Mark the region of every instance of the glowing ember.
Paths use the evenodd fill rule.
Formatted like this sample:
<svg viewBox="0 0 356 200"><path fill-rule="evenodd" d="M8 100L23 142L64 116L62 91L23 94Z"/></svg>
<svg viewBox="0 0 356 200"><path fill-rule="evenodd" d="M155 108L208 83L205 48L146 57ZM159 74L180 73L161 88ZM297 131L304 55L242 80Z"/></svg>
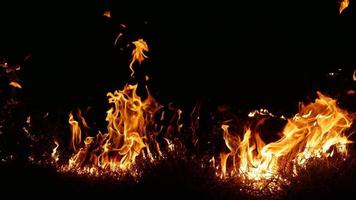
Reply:
<svg viewBox="0 0 356 200"><path fill-rule="evenodd" d="M323 158L332 157L337 152L344 157L347 153L346 145L350 142L344 134L344 131L352 125L352 116L337 106L336 101L318 92L318 97L314 102L307 105L301 105L299 112L293 118L289 119L281 134L281 138L277 141L266 144L261 138L259 133L253 131L249 128L246 130L242 139L238 136L231 135L228 130L229 125L221 125L224 132L224 138L226 145L230 151L229 153L221 153L220 157L221 163L221 176L225 177L237 174L244 179L255 181L255 186L260 188L259 184L266 180L275 179L281 179L281 170L290 172L297 176L298 173L297 168L306 166L308 160L312 158Z"/></svg>
<svg viewBox="0 0 356 200"><path fill-rule="evenodd" d="M257 110L251 111L248 115L248 117L255 117L255 115L263 115L261 116L267 115L273 117L275 116L266 109L259 109L261 110Z"/></svg>
<svg viewBox="0 0 356 200"><path fill-rule="evenodd" d="M339 12L340 14L348 7L350 2L348 1L350 0L342 0L340 1Z"/></svg>
<svg viewBox="0 0 356 200"><path fill-rule="evenodd" d="M146 52L149 51L147 43L142 39L139 39L139 40L132 42L135 46L135 48L132 52L132 56L131 61L129 67L131 71L131 77L133 77L135 72L133 69L133 64L137 61L140 65L144 59L148 57L144 54L145 50Z"/></svg>
<svg viewBox="0 0 356 200"><path fill-rule="evenodd" d="M106 10L105 12L104 10L103 16L109 18L111 18L111 14L110 10Z"/></svg>
<svg viewBox="0 0 356 200"><path fill-rule="evenodd" d="M12 82L9 83L9 85L15 88L21 89L23 87L17 82L12 81Z"/></svg>
<svg viewBox="0 0 356 200"><path fill-rule="evenodd" d="M356 92L353 90L349 90L345 92L347 93L345 94L350 95L354 95Z"/></svg>
<svg viewBox="0 0 356 200"><path fill-rule="evenodd" d="M116 46L119 40L123 34L122 33L118 33L118 34L115 39L114 44L114 46Z"/></svg>

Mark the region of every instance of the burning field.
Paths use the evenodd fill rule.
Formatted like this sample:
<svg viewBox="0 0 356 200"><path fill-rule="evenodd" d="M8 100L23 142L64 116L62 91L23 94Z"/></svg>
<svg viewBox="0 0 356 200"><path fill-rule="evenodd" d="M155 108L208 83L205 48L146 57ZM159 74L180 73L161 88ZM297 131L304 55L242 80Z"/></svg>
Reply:
<svg viewBox="0 0 356 200"><path fill-rule="evenodd" d="M15 197L23 195L48 198L43 191L65 198L71 195L88 198L118 195L118 198L160 198L237 199L302 199L343 198L353 193L356 185L355 124L356 66L352 56L345 62L337 61L346 55L338 51L332 59L325 58L326 52L321 57L328 62L335 62L339 64L321 62L313 70L308 66L285 71L265 69L256 74L257 67L246 73L239 70L240 76L225 66L217 71L200 68L195 71L189 67L203 63L210 67L215 61L208 51L186 50L194 55L185 68L171 58L190 57L175 49L179 42L167 37L161 37L167 30L154 34L145 32L143 27L150 26L152 19L141 24L134 20L130 21L113 6L96 10L95 20L87 19L89 23L96 22L96 26L89 26L92 33L88 36L80 35L61 46L61 41L50 40L58 46L53 52L30 50L19 52L6 51L0 59L0 152L1 194ZM344 24L349 23L349 1L339 1L334 14ZM63 53L61 48L83 37L86 44ZM159 62L159 55L168 57L172 67L156 68L152 65L162 66L165 62ZM87 38L98 38L93 48L88 43ZM313 50L303 60L315 58ZM157 37L170 44L160 46ZM196 41L197 46L204 46L206 40ZM224 51L222 58L230 58L231 54ZM46 69L35 69L36 65L46 65ZM49 69L55 59L60 63ZM220 65L226 65L225 61L218 60ZM265 58L265 51L257 57ZM113 66L118 67L120 71L111 70ZM51 88L51 82L59 85ZM77 73L73 68L80 65ZM78 53L78 48L87 53ZM185 29L178 35L183 37ZM253 77L243 77L251 73ZM184 92L174 92L178 88ZM74 31L68 35L79 34ZM78 10L73 11L77 17ZM85 66L96 66L90 69ZM169 87L166 92L163 86ZM44 39L44 47L48 45ZM99 26L101 32L96 32Z"/></svg>

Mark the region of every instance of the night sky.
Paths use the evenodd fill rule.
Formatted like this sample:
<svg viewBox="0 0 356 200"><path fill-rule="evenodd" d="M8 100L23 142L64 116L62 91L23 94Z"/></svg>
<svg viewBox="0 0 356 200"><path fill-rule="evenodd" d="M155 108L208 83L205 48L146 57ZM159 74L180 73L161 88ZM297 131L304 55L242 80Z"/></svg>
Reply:
<svg viewBox="0 0 356 200"><path fill-rule="evenodd" d="M82 4L62 1L56 3L42 1L38 3L16 3L1 6L0 55L14 62L23 63L22 76L25 97L30 105L38 109L64 108L69 109L82 105L106 104L105 93L120 88L127 82L133 83L128 66L132 46L127 47L132 41L142 38L146 40L150 48L149 59L140 66L136 66L137 78L141 84L145 73L150 76L149 86L156 98L163 103L174 102L184 107L194 105L197 99L215 102L219 104L227 103L243 108L267 107L288 112L296 109L296 103L307 98L312 98L317 90L334 92L345 88L333 87L328 74L342 68L342 74L351 73L355 65L356 45L352 4L339 16L336 1L319 1L312 3L304 1L258 1L209 3L205 2L198 3L179 2L162 3L134 2L130 4L119 1L88 1ZM115 37L120 31L124 34L117 47L113 45ZM110 10L112 15L110 19L102 16L104 10ZM119 24L124 24L128 27L124 30ZM29 55L27 61L23 62L24 58Z"/></svg>

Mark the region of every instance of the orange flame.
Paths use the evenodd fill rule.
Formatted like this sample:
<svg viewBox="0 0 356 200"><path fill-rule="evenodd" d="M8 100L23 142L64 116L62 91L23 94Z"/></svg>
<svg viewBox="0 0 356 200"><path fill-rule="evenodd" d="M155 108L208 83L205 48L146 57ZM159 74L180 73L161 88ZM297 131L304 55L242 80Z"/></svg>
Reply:
<svg viewBox="0 0 356 200"><path fill-rule="evenodd" d="M350 0L342 0L340 1L339 12L340 14L348 7L350 2L348 1Z"/></svg>
<svg viewBox="0 0 356 200"><path fill-rule="evenodd" d="M242 140L237 136L233 136L228 130L228 125L221 125L224 132L224 138L226 145L230 151L229 153L221 153L220 157L221 163L221 175L224 176L237 174L248 180L261 181L280 177L280 171L288 169L292 170L295 176L297 173L296 168L306 166L308 160L312 158L325 158L333 156L335 150L342 155L347 155L347 150L346 145L351 143L344 134L344 131L352 125L352 116L337 106L336 101L331 98L318 93L318 97L314 102L307 105L301 105L299 112L293 118L289 119L282 132L282 136L278 141L267 144L264 143L258 132L253 132L249 127L245 132ZM233 164L229 169L229 175L227 167L228 162Z"/></svg>
<svg viewBox="0 0 356 200"><path fill-rule="evenodd" d="M106 10L105 12L104 10L103 16L109 18L111 18L111 11L110 10Z"/></svg>
<svg viewBox="0 0 356 200"><path fill-rule="evenodd" d="M353 77L353 81L356 81L356 70L354 70Z"/></svg>
<svg viewBox="0 0 356 200"><path fill-rule="evenodd" d="M99 133L94 137L87 137L84 141L84 147L77 150L80 145L81 139L81 132L78 123L74 120L72 114L69 115L69 122L71 126L73 148L77 153L69 159L69 168L78 167L90 166L90 169L97 168L108 169L112 171L123 170L129 170L135 162L137 156L141 154L146 156L152 160L154 159L149 147L151 143L154 146L158 145L154 142L155 132L152 128L154 124L154 115L161 107L152 96L149 95L143 102L136 92L138 84L135 85L126 85L123 90L118 90L113 93L109 92L107 95L109 99L109 103L114 105L107 112L106 122L108 120L107 130L108 132L104 134ZM158 154L162 154L157 146Z"/></svg>
<svg viewBox="0 0 356 200"><path fill-rule="evenodd" d="M140 65L144 59L148 57L144 54L145 50L147 53L149 50L147 43L142 39L139 39L139 40L132 42L135 46L135 48L132 52L131 62L130 63L129 67L131 71L131 76L132 78L135 72L133 69L133 65L137 60Z"/></svg>
<svg viewBox="0 0 356 200"><path fill-rule="evenodd" d="M15 88L21 89L23 87L17 82L12 81L12 82L9 83L9 85Z"/></svg>
<svg viewBox="0 0 356 200"><path fill-rule="evenodd" d="M162 129L162 126L158 126L155 122L155 118L156 114L162 107L150 94L146 86L147 97L143 100L137 93L138 84L133 85L129 84L122 89L107 94L109 102L112 106L107 112L106 120L108 123L107 128L107 132L103 134L100 131L95 137L91 136L85 137L83 142L81 126L87 129L89 128L85 119L79 110L77 115L80 121L76 121L72 113L69 114L69 121L71 132L71 145L74 151L74 155L70 158L67 166L62 166L61 170L75 170L79 173L83 173L98 174L100 169L107 170L115 172L120 171L130 171L133 175L137 175L136 171L132 170L138 156L143 159L148 159L152 161L163 155L161 151L160 144L156 141L156 137ZM132 60L130 64L130 68L134 74L132 66L135 61L142 62L146 56L142 51L149 51L146 43L141 39L132 43L136 46L132 53ZM167 148L171 150L175 147L168 139L164 138L167 143Z"/></svg>
<svg viewBox="0 0 356 200"><path fill-rule="evenodd" d="M79 124L75 119L74 121L74 117L72 113L70 113L68 122L69 122L72 135L72 139L71 139L73 151L77 151L77 147L80 145L82 138L81 127L80 129Z"/></svg>

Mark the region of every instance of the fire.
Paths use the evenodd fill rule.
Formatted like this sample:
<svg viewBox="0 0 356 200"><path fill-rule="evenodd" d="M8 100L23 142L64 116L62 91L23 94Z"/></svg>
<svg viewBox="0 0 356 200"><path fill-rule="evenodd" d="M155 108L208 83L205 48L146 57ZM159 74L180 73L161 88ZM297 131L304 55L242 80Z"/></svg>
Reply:
<svg viewBox="0 0 356 200"><path fill-rule="evenodd" d="M306 166L308 160L312 158L323 158L332 157L337 152L343 156L347 155L347 150L346 145L351 143L344 134L345 130L351 126L353 120L351 115L338 107L336 101L318 92L318 97L314 102L307 105L301 105L298 113L292 118L288 119L287 123L281 133L281 138L277 141L266 144L261 138L260 133L249 128L245 132L242 141L239 136L235 136L228 131L229 125L222 125L226 145L230 151L229 153L221 153L220 157L221 173L222 177L236 174L246 180L251 180L256 182L278 178L282 177L281 170L286 171L294 175L298 174L297 168Z"/></svg>
<svg viewBox="0 0 356 200"><path fill-rule="evenodd" d="M146 86L146 98L142 99L137 93L138 88L138 84L127 84L123 89L107 93L108 100L111 107L107 112L106 120L108 124L106 133L97 132L96 136L83 136L82 133L87 133L89 129L88 125L80 110L76 113L77 120L72 113L69 113L69 122L71 134L71 146L74 152L68 161L68 165L61 168L65 170L75 170L79 173L89 172L91 174L97 174L100 170L113 171L111 172L125 171L134 172L133 175L137 175L133 167L138 157L142 159L149 159L149 161L153 161L157 158L162 156L161 148L156 138L162 128L155 123L155 116L162 107L150 94ZM137 47L133 50L130 68L135 61L142 62L146 57L142 52L148 50L147 44L141 39L132 43ZM172 146L171 142L166 138L163 139L167 142L167 148L171 150Z"/></svg>
<svg viewBox="0 0 356 200"><path fill-rule="evenodd" d="M348 7L350 2L348 1L350 0L342 0L340 1L339 12L340 14Z"/></svg>
<svg viewBox="0 0 356 200"><path fill-rule="evenodd" d="M55 140L54 142L56 146L53 148L51 155L52 158L56 163L59 159L59 154L57 150L59 146L59 143Z"/></svg>
<svg viewBox="0 0 356 200"><path fill-rule="evenodd" d="M354 70L353 77L353 81L356 81L356 70Z"/></svg>
<svg viewBox="0 0 356 200"><path fill-rule="evenodd" d="M142 39L140 39L131 43L135 45L135 49L132 51L132 55L131 60L129 66L129 67L131 71L131 77L133 77L135 72L133 69L133 64L137 61L140 65L144 59L148 57L143 53L149 51L149 49L147 43Z"/></svg>
<svg viewBox="0 0 356 200"><path fill-rule="evenodd" d="M70 113L68 122L69 122L72 135L72 140L71 138L72 146L73 150L76 151L81 142L82 138L81 129L79 126L79 124L76 120L75 121L72 113Z"/></svg>
<svg viewBox="0 0 356 200"><path fill-rule="evenodd" d="M13 81L9 83L9 85L15 88L21 89L23 87L17 82Z"/></svg>
<svg viewBox="0 0 356 200"><path fill-rule="evenodd" d="M113 105L107 112L106 122L108 122L107 129L107 133L103 134L99 132L95 137L87 136L83 142L81 139L81 130L78 122L74 119L72 114L69 115L69 123L71 127L72 139L72 146L76 153L69 159L69 168L84 167L107 169L113 171L124 170L129 170L135 162L137 156L141 155L152 160L156 159L150 148L150 144L154 147L156 152L161 153L155 142L155 137L158 133L154 129L154 116L161 107L149 93L147 98L143 101L137 94L137 89L138 85L131 85L127 84L123 90L118 90L112 93L110 92L107 94L109 103Z"/></svg>
<svg viewBox="0 0 356 200"><path fill-rule="evenodd" d="M109 18L111 18L111 11L110 10L106 10L105 12L104 10L103 16Z"/></svg>

